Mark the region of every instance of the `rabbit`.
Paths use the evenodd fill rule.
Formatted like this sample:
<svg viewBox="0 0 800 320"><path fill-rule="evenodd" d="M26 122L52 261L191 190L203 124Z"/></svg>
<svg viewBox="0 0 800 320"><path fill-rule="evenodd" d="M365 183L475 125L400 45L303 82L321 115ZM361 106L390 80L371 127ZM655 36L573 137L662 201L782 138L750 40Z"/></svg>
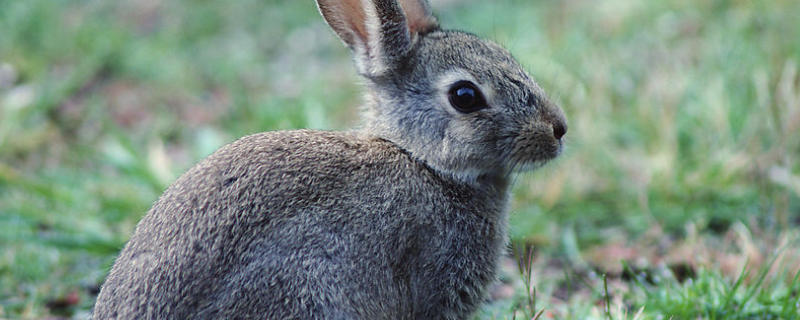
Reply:
<svg viewBox="0 0 800 320"><path fill-rule="evenodd" d="M362 127L348 131L291 130L253 134L228 144L197 164L172 183L145 215L116 260L100 292L92 313L95 319L465 319L478 308L489 285L496 279L498 264L508 247L507 216L511 181L517 172L536 169L562 153L567 125L565 115L503 47L468 33L441 29L425 0L317 0L317 6L325 21L352 52L357 71L367 86Z"/></svg>

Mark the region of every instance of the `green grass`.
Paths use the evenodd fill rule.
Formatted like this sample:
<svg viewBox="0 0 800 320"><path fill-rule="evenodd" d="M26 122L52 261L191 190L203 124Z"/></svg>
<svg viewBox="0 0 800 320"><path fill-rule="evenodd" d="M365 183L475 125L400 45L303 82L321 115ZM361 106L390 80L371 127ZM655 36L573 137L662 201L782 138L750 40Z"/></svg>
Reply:
<svg viewBox="0 0 800 320"><path fill-rule="evenodd" d="M800 3L792 0L546 1L456 1L436 6L443 26L471 31L506 45L569 116L568 152L552 166L517 178L511 225L513 242L535 250L529 285L535 286L540 319L605 319L606 293L613 319L797 319L800 257L800 56ZM150 1L50 0L0 1L0 318L38 319L53 316L85 318L108 268L141 216L160 193L181 172L223 144L248 133L291 128L343 129L358 125L359 85L346 49L321 20L311 1ZM506 319L532 317L526 287L511 262L479 318Z"/></svg>

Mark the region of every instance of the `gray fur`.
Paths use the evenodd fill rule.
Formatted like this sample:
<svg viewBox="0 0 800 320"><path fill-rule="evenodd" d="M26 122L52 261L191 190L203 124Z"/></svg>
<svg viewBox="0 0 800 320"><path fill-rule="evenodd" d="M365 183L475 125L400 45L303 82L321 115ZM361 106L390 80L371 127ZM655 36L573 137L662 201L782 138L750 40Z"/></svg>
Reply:
<svg viewBox="0 0 800 320"><path fill-rule="evenodd" d="M142 220L117 260L100 292L94 311L94 319L463 319L478 307L487 286L495 279L497 264L505 250L509 180L514 171L538 166L560 154L563 145L554 128L567 128L563 114L503 48L467 33L439 30L432 16L409 16L407 25L404 14L431 14L426 2L413 2L414 9L385 0L364 1L359 13L350 9L361 0L317 0L324 18L354 52L369 89L365 127L359 131L333 132L307 130L268 132L248 136L225 146L186 172L166 190ZM489 108L465 115L453 110L447 99L447 87L458 80L472 80L485 91ZM369 33L358 41L353 35L360 32L354 21ZM381 21L377 26L358 19ZM387 56L397 46L404 47Z"/></svg>

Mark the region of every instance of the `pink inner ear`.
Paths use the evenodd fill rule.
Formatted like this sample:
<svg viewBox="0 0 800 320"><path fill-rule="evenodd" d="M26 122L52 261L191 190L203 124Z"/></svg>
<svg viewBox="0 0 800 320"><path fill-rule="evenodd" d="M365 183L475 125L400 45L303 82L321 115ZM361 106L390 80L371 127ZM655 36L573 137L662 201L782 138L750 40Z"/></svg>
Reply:
<svg viewBox="0 0 800 320"><path fill-rule="evenodd" d="M368 38L366 23L366 18L363 6L360 0L341 0L342 4L342 15L348 26L356 35L362 43L366 43Z"/></svg>
<svg viewBox="0 0 800 320"><path fill-rule="evenodd" d="M346 44L352 48L366 44L368 38L366 24L366 17L361 0L317 0L318 7L324 18L329 25Z"/></svg>
<svg viewBox="0 0 800 320"><path fill-rule="evenodd" d="M399 2L401 5L406 16L408 28L411 33L423 33L429 31L438 27L438 24L430 9L427 4L423 2L425 0L400 0Z"/></svg>

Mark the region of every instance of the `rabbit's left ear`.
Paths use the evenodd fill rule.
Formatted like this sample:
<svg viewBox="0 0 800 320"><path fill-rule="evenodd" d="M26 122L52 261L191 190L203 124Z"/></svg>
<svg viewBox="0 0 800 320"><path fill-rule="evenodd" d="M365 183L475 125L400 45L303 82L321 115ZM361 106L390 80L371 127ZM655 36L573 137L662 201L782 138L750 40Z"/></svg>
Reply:
<svg viewBox="0 0 800 320"><path fill-rule="evenodd" d="M316 0L318 7L322 15L328 24L354 53L357 68L359 73L368 77L379 76L393 69L402 60L412 47L417 35L438 29L438 25L427 2L422 0Z"/></svg>

